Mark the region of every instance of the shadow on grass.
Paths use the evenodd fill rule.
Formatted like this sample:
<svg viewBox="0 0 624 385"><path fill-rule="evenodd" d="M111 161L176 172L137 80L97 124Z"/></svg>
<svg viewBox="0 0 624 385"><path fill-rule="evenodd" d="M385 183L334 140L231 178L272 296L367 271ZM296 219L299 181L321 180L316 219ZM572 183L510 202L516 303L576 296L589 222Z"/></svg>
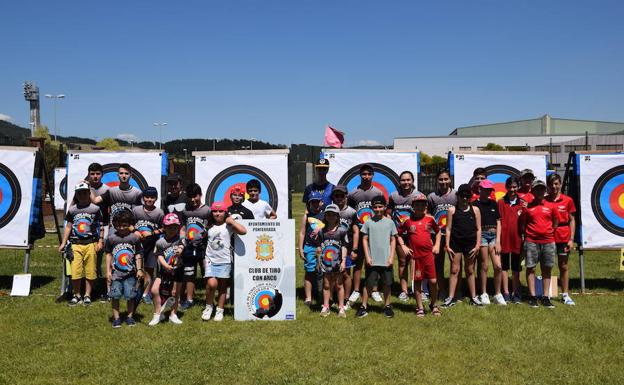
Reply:
<svg viewBox="0 0 624 385"><path fill-rule="evenodd" d="M50 276L31 276L31 289L39 288L49 284L57 278ZM0 275L0 290L11 290L13 282L13 275Z"/></svg>
<svg viewBox="0 0 624 385"><path fill-rule="evenodd" d="M585 288L588 290L600 289L604 289L612 291L624 291L624 280L619 279L615 278L593 278L587 279L586 277L585 282ZM572 290L576 289L580 289L581 286L580 279L574 278L570 280L570 287Z"/></svg>

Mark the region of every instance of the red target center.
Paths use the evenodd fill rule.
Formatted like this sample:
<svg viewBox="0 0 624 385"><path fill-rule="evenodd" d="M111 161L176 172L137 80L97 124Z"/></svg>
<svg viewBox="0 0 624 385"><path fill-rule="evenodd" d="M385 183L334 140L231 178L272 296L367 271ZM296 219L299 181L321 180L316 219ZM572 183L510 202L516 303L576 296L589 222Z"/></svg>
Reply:
<svg viewBox="0 0 624 385"><path fill-rule="evenodd" d="M609 204L614 213L618 216L624 218L624 185L620 185L613 189L609 197Z"/></svg>

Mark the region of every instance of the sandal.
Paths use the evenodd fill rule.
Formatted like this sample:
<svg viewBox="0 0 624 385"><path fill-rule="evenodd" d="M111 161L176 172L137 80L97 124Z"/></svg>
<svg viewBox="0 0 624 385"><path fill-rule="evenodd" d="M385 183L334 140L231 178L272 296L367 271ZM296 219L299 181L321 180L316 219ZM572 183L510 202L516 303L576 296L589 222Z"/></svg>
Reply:
<svg viewBox="0 0 624 385"><path fill-rule="evenodd" d="M441 312L438 306L439 305L430 305L430 307L431 311L434 316L441 316Z"/></svg>
<svg viewBox="0 0 624 385"><path fill-rule="evenodd" d="M425 316L425 312L423 308L418 308L416 311L416 313L417 317L422 318Z"/></svg>

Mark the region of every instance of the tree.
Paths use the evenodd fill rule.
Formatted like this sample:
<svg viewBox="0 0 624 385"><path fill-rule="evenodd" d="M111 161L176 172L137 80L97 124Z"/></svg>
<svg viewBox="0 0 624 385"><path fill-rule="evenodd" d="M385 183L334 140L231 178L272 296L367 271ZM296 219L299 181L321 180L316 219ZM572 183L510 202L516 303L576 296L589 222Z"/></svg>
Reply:
<svg viewBox="0 0 624 385"><path fill-rule="evenodd" d="M37 127L36 126L34 133L34 137L45 138L45 144L50 144L52 141L51 136L50 136L48 127L45 125L41 125Z"/></svg>
<svg viewBox="0 0 624 385"><path fill-rule="evenodd" d="M100 141L97 144L98 147L101 147L108 150L117 150L121 148L121 147L118 141L113 138L105 138Z"/></svg>
<svg viewBox="0 0 624 385"><path fill-rule="evenodd" d="M498 144L489 142L491 143L487 143L487 145L481 150L486 151L505 151L505 147L502 146Z"/></svg>
<svg viewBox="0 0 624 385"><path fill-rule="evenodd" d="M447 158L438 155L434 155L431 159L431 163L434 164L442 164L447 162Z"/></svg>
<svg viewBox="0 0 624 385"><path fill-rule="evenodd" d="M423 152L420 152L420 160L421 164L431 164L432 162L432 157L427 154Z"/></svg>

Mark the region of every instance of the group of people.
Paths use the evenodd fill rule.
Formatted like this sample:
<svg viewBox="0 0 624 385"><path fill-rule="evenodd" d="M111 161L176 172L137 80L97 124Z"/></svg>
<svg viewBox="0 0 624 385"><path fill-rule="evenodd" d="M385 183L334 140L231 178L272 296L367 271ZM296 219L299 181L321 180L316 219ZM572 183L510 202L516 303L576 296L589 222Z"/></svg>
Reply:
<svg viewBox="0 0 624 385"><path fill-rule="evenodd" d="M120 164L118 170L119 185L110 187L102 183L103 167L94 162L88 168L88 178L76 185L65 217L66 223L59 251L65 252L71 262L71 271L73 295L69 302L70 306L91 304L94 285L98 277L106 277L106 288L101 288L103 301L111 300L114 328L121 328L120 303L121 298L127 299L126 325L135 326L134 311L140 302L153 305L154 313L149 325L154 326L168 318L171 323L182 324L176 312L192 307L198 269L206 281L206 302L201 316L203 320L223 320L226 295L231 279L233 238L235 234L243 235L247 230L237 219L277 218L275 212L267 202L260 199L262 185L256 178L248 181L244 190L235 186L230 193L231 205L218 201L208 206L203 202L201 186L192 182L182 191L182 179L177 173L167 178L167 194L162 209L155 206L158 196L157 188L149 186L141 190L131 185L132 169L128 164ZM84 295L81 289L84 278ZM100 269L103 260L105 268Z"/></svg>
<svg viewBox="0 0 624 385"><path fill-rule="evenodd" d="M485 168L476 168L471 179L454 190L451 185L451 176L448 170L438 171L436 190L427 196L415 189L413 172L405 171L400 174L400 188L386 199L382 191L373 185L374 168L366 163L359 168L360 184L349 192L344 185L333 186L326 178L330 161L321 158L315 165L316 181L305 189L303 200L307 207L301 221L298 251L304 267L304 303L309 306L320 289L321 317L329 316L331 298L338 307L338 317L346 317L346 311L361 299L356 317L367 317L369 298L383 303L383 314L390 319L394 314L391 303L391 290L396 258L400 283L399 301L409 301L408 282L412 281L417 317L425 317L425 301L429 301L429 312L435 316L441 316L441 307L448 308L459 303L458 289L462 268L465 274L469 305L481 307L492 303L500 305L521 304L520 276L523 258L529 295L526 299L528 306L553 308L550 283L552 268L558 258L562 292L561 301L567 305L575 305L569 294L568 257L573 246L576 210L572 199L561 192L562 180L559 174L550 174L546 182L536 179L532 170L527 169L505 181L506 193L498 199L494 192L494 183L488 179ZM541 270L542 280L541 297L537 296L535 268L539 263ZM493 269L493 296L487 293L488 271L491 262ZM446 256L450 260L450 275L447 282L443 275ZM510 290L509 279L510 267L512 272ZM366 280L362 279L362 270L366 272Z"/></svg>

